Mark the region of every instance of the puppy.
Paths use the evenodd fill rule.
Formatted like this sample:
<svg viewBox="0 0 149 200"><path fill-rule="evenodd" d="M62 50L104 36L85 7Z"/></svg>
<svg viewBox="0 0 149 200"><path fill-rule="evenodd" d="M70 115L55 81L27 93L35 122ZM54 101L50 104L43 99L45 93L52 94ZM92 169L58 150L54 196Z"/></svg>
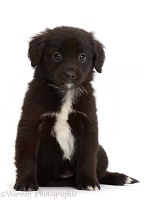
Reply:
<svg viewBox="0 0 149 200"><path fill-rule="evenodd" d="M103 46L100 42L94 39L93 34L81 29L70 27L57 27L52 30L48 29L33 37L29 44L28 56L35 71L33 80L29 83L29 87L24 99L21 118L19 122L18 127L15 149L15 163L17 170L17 176L14 188L19 191L29 191L38 190L38 186L70 186L75 187L81 190L96 190L100 189L100 183L104 184L121 185L138 182L137 180L120 173L112 173L107 171L108 164L108 160L105 150L98 144L98 125L97 121L95 100L91 83L93 79L94 71L101 73L105 57Z"/></svg>

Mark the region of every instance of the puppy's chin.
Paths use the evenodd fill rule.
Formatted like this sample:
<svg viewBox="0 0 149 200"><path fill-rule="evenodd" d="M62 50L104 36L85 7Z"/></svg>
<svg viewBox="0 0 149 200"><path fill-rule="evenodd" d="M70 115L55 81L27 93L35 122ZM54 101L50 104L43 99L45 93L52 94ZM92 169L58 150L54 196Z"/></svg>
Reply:
<svg viewBox="0 0 149 200"><path fill-rule="evenodd" d="M65 85L66 89L70 89L74 88L74 84L72 83L68 83L66 84Z"/></svg>
<svg viewBox="0 0 149 200"><path fill-rule="evenodd" d="M62 85L58 88L60 89L65 90L70 90L77 87L78 86L72 83L66 83Z"/></svg>
<svg viewBox="0 0 149 200"><path fill-rule="evenodd" d="M50 86L58 90L64 91L62 90L66 91L64 90L70 90L78 86L74 85L76 84L70 83L67 83L63 84L47 84Z"/></svg>
<svg viewBox="0 0 149 200"><path fill-rule="evenodd" d="M82 83L83 83L82 79L75 81L65 81L58 79L59 80L53 79L55 80L51 80L49 81L49 85L53 86L55 89L62 90L70 90L76 88L81 87Z"/></svg>

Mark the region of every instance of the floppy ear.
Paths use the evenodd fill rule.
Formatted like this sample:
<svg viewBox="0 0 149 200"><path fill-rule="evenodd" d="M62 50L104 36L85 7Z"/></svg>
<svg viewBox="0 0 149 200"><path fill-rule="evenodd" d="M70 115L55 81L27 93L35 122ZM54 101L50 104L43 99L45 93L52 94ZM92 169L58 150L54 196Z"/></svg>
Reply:
<svg viewBox="0 0 149 200"><path fill-rule="evenodd" d="M94 40L94 54L93 63L95 68L97 72L101 73L102 72L102 68L105 58L104 46L98 41L96 40Z"/></svg>
<svg viewBox="0 0 149 200"><path fill-rule="evenodd" d="M29 42L28 57L30 59L32 67L35 68L35 66L38 66L40 62L43 50L46 43L45 40L45 33L42 33L38 35L33 37L31 41Z"/></svg>

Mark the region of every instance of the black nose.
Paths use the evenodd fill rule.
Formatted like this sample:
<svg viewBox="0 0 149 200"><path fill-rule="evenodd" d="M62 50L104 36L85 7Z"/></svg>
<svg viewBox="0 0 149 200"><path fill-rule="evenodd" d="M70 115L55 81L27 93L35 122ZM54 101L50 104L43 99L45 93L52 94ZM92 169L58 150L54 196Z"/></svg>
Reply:
<svg viewBox="0 0 149 200"><path fill-rule="evenodd" d="M75 76L75 72L71 71L67 71L66 74L67 79L71 80L75 79L76 75Z"/></svg>

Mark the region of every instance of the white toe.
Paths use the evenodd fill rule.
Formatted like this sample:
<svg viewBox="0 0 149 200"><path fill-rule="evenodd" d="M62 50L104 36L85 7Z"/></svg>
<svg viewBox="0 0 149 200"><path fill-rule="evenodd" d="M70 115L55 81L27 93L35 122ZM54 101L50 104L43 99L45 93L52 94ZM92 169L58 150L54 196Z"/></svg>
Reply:
<svg viewBox="0 0 149 200"><path fill-rule="evenodd" d="M87 186L87 188L85 189L92 191L94 190L92 186Z"/></svg>
<svg viewBox="0 0 149 200"><path fill-rule="evenodd" d="M96 186L94 188L91 186L87 186L86 190L92 191L95 190L96 191L100 189Z"/></svg>
<svg viewBox="0 0 149 200"><path fill-rule="evenodd" d="M132 179L130 177L126 177L128 178L126 179L125 184L129 184L132 183Z"/></svg>
<svg viewBox="0 0 149 200"><path fill-rule="evenodd" d="M99 189L96 185L94 189L96 191L98 191Z"/></svg>

